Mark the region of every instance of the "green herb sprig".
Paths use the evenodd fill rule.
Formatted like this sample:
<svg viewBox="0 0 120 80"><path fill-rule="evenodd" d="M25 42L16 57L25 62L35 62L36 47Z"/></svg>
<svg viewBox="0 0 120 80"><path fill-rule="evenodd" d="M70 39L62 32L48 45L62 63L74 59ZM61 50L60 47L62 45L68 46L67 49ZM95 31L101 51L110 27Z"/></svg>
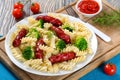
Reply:
<svg viewBox="0 0 120 80"><path fill-rule="evenodd" d="M93 18L93 22L100 25L109 26L120 26L120 10L119 12L115 11L108 13L107 12L103 12L102 15L100 15L94 19Z"/></svg>

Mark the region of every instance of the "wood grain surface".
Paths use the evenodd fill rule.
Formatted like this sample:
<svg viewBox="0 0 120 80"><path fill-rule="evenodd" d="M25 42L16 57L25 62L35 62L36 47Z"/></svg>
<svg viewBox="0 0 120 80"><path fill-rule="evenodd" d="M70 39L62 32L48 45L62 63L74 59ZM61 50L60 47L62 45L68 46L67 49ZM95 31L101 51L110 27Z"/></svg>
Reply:
<svg viewBox="0 0 120 80"><path fill-rule="evenodd" d="M24 1L28 1L26 0L0 0L0 34L4 35L8 34L7 33L15 23L22 19L31 15L33 15L29 8L31 3L34 2L38 2L41 6L41 7L40 11L45 13L46 12L53 12L58 9L66 5L67 5L72 2L77 1L75 0L28 0L29 1L28 2L24 7L24 14L23 18L19 19L20 20L15 20L13 16L12 15L13 6L15 2L20 1L24 3L26 2ZM110 5L114 6L113 7L118 9L120 6L119 4L120 0L105 0L107 1L111 4Z"/></svg>
<svg viewBox="0 0 120 80"><path fill-rule="evenodd" d="M120 9L120 0L106 0L109 2L109 6L110 4L113 8L117 9Z"/></svg>
<svg viewBox="0 0 120 80"><path fill-rule="evenodd" d="M22 1L20 2L26 3L24 2L28 0L25 0L0 0L0 34L4 35L8 34L7 33L11 28L14 24L22 19L31 15L33 15L29 8L30 8L30 5L34 2L38 2L41 6L40 11L45 13L46 12L53 12L58 9L66 5L67 5L72 2L76 0L29 0L27 1L29 2L25 5L23 11L24 9L24 14L23 18L19 19L20 20L15 20L15 19L12 15L13 6L15 2Z"/></svg>
<svg viewBox="0 0 120 80"><path fill-rule="evenodd" d="M15 75L21 80L76 80L84 75L95 68L103 62L109 59L117 54L120 50L120 38L118 37L120 34L120 28L118 27L112 27L114 26L108 27L104 27L97 25L92 22L92 19L95 17L89 18L91 19L82 16L82 15L79 14L80 18L85 21L87 21L98 28L99 29L103 32L108 35L112 38L112 41L110 43L106 43L103 41L98 37L97 36L98 42L98 48L97 52L95 56L92 60L91 62L81 69L73 73L61 76L52 76L54 77L46 76L42 76L36 75L29 73L26 72L15 66L10 60L6 54L4 46L4 39L0 41L0 59ZM19 20L15 20L11 15L11 11L13 7L13 4L18 0L0 0L0 10L2 14L0 14L0 34L2 34L6 35L10 28ZM42 5L41 11L44 12L52 12L59 8L68 4L75 0L38 0L39 3L42 4L47 4L43 7ZM23 18L28 16L30 15L34 15L30 12L29 7L29 6L33 1L37 1L37 0L33 0L29 2L28 2L24 9L25 13L25 16ZM113 10L114 9L110 7L113 5L108 6L108 4L107 2L103 0L103 11L104 11L108 12ZM65 8L62 8L56 11L57 12L68 14L67 13L64 9ZM57 1L62 1L59 3L57 3ZM47 6L48 3L49 8L45 7ZM59 4L59 6L57 5L56 4ZM54 7L55 5L57 6L55 7ZM45 1L47 2L44 2ZM53 2L50 2L51 1ZM74 9L74 6L73 7Z"/></svg>

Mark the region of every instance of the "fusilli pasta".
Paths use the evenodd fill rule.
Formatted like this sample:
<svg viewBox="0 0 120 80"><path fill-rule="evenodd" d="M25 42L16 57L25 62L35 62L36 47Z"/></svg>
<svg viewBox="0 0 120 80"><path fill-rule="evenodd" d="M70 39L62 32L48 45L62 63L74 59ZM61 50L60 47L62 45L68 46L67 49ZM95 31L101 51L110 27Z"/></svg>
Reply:
<svg viewBox="0 0 120 80"><path fill-rule="evenodd" d="M54 31L50 30L50 27L54 25L53 24L49 22L44 22L43 24L43 28L40 28L39 25L40 25L39 21L38 21L32 17L29 17L28 20L28 24L19 24L17 25L17 29L11 34L11 38L9 43L10 43L11 52L12 52L14 57L28 67L29 67L36 70L45 72L56 73L60 71L61 70L72 70L76 65L77 64L85 60L87 55L93 53L91 46L91 40L92 34L90 30L85 27L82 23L78 22L71 22L68 17L63 16L60 14L52 13L48 13L47 15L60 20L62 23L62 25L60 26L56 26L60 28L61 29L55 31L61 31L58 33L61 34L64 39L62 39ZM21 41L19 46L18 47L14 47L12 42L13 42L19 32L22 28L26 29L31 35L32 33L32 37L28 35L21 38L20 41ZM81 50L75 45L75 41L78 36L82 37L86 40L87 44L87 46L85 50ZM73 52L75 53L75 57L71 59L67 60L66 57L67 56L61 56L65 58L61 58L64 59L60 61L61 57L60 54L62 54L66 52ZM29 49L29 48L33 50L29 50L34 54L30 55L31 56L33 57L29 59L28 60L24 58L23 52L24 51L26 47L29 47L25 50ZM67 36L63 36L63 34L65 34L69 36L71 41L68 45L67 42L66 44L64 40L66 37ZM63 43L63 44L65 43L65 45L63 45L60 44L61 46L58 48L58 45L56 45L59 40L63 40ZM52 61L50 59L51 56L53 56L53 61L54 60L56 59L57 63L52 63ZM63 26L66 24L70 25L69 26L64 26L66 27L64 30ZM36 58L38 57L41 56L40 53L44 53L42 54L43 57L41 58ZM34 31L32 32L29 31L32 29L34 29ZM62 45L62 49L63 50L59 50L59 48L61 48ZM42 39L40 43L39 40L39 39ZM58 55L59 56L55 57L54 56ZM72 27L72 29L69 27L70 26ZM70 28L71 30L71 31L69 30ZM24 55L27 56L29 55ZM35 56L37 55L37 57ZM34 32L35 31L37 32Z"/></svg>

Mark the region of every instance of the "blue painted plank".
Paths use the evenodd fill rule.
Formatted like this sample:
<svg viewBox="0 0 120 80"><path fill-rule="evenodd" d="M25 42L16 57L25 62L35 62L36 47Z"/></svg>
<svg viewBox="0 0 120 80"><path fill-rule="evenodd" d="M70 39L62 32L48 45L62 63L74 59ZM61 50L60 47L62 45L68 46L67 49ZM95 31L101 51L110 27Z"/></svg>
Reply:
<svg viewBox="0 0 120 80"><path fill-rule="evenodd" d="M8 67L3 66L5 65L1 63L3 62L0 61L0 80L19 80L17 78L11 71L6 68Z"/></svg>
<svg viewBox="0 0 120 80"><path fill-rule="evenodd" d="M98 67L93 70L78 80L120 80L120 53L114 57L106 62L102 64ZM107 63L109 63L110 62L116 65L117 69L116 74L112 75L114 76L109 76L104 73L103 70L103 66Z"/></svg>

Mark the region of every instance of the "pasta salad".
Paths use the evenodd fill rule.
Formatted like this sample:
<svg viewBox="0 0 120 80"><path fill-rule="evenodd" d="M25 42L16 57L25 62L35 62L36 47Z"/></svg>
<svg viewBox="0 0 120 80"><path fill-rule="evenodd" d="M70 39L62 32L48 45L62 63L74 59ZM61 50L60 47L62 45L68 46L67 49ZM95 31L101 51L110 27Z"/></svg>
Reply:
<svg viewBox="0 0 120 80"><path fill-rule="evenodd" d="M66 16L62 16L61 14L57 13L47 13L46 15L42 15L35 17L37 18L30 17L27 19L28 23L26 24L17 24L17 28L16 31L14 31L10 37L10 48L12 53L15 58L16 59L21 62L28 67L38 71L52 73L56 73L62 70L68 71L73 70L73 69L78 63L83 62L88 54L92 54L93 52L91 48L91 40L92 34L90 30L85 27L86 26L79 22L76 22L72 21Z"/></svg>

